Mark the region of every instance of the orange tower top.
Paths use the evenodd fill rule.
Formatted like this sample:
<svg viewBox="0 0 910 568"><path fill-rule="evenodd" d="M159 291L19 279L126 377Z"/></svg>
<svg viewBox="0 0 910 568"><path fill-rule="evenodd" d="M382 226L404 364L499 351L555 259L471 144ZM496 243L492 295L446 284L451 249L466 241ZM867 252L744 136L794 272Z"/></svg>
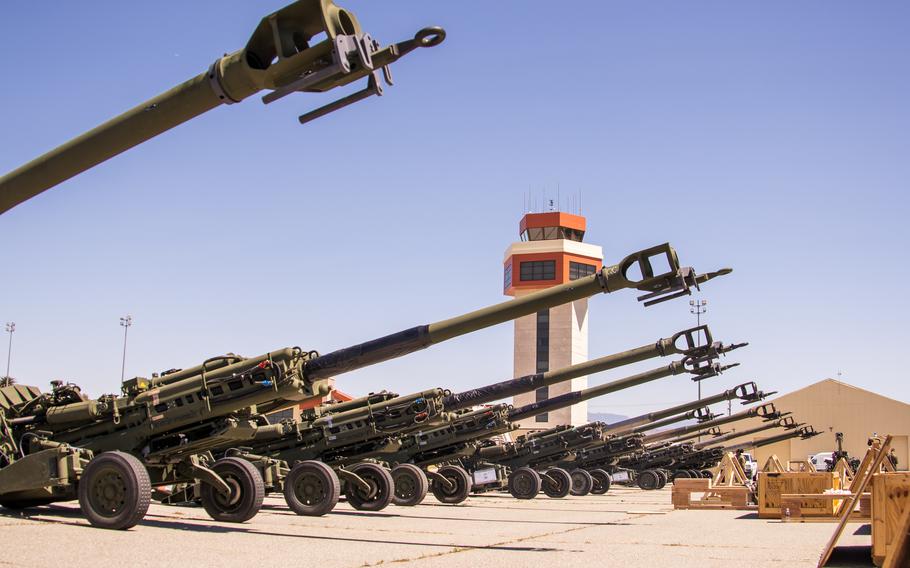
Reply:
<svg viewBox="0 0 910 568"><path fill-rule="evenodd" d="M583 243L586 226L586 217L562 212L526 213L519 223L520 242L512 244L506 251L504 262L504 294L514 296L523 290L529 291L549 287L592 274L601 268L603 257L601 247Z"/></svg>

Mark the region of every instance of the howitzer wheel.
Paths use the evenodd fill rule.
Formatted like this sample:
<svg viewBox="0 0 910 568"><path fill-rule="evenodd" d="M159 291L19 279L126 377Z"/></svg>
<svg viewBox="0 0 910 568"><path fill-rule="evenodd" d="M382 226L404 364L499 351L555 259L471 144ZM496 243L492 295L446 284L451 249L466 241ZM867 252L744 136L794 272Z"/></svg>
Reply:
<svg viewBox="0 0 910 568"><path fill-rule="evenodd" d="M113 451L100 454L89 462L78 482L78 498L82 512L92 525L105 529L123 530L135 526L147 513L151 499L151 486L148 472L142 463L132 455L117 451Z"/></svg>
<svg viewBox="0 0 910 568"><path fill-rule="evenodd" d="M253 518L258 512L261 507L265 493L264 481L259 471L252 463L237 457L227 457L216 461L210 468L223 479L230 488L230 495L225 495L217 491L213 486L206 483L201 483L200 494L202 505L211 518L217 521L240 523Z"/></svg>
<svg viewBox="0 0 910 568"><path fill-rule="evenodd" d="M333 469L322 462L310 460L297 463L286 476L284 483L284 495L289 508L299 515L308 516L321 516L331 512L339 500L341 484L337 475Z"/></svg>
<svg viewBox="0 0 910 568"><path fill-rule="evenodd" d="M575 469L570 472L572 482L571 485L571 495L578 496L583 496L588 494L593 490L594 482L592 475L588 471L581 469Z"/></svg>
<svg viewBox="0 0 910 568"><path fill-rule="evenodd" d="M591 474L593 481L593 486L591 490L591 494L599 495L606 494L609 490L612 483L612 478L607 471L600 469L595 469L588 472Z"/></svg>
<svg viewBox="0 0 910 568"><path fill-rule="evenodd" d="M663 489L669 481L669 477L666 471L667 470L657 469L653 470L658 477L658 484L657 489Z"/></svg>
<svg viewBox="0 0 910 568"><path fill-rule="evenodd" d="M660 483L660 479L656 471L652 470L646 470L639 473L636 480L639 487L644 490L656 490Z"/></svg>
<svg viewBox="0 0 910 568"><path fill-rule="evenodd" d="M360 476L370 487L369 493L365 493L351 483L347 484L345 495L349 504L357 510L368 511L378 511L387 507L392 501L394 494L394 481L389 470L375 463L365 462L353 465L348 470Z"/></svg>
<svg viewBox="0 0 910 568"><path fill-rule="evenodd" d="M508 488L511 495L518 499L534 499L540 491L542 482L539 474L533 469L527 467L523 467L517 469L510 474L508 480Z"/></svg>
<svg viewBox="0 0 910 568"><path fill-rule="evenodd" d="M394 484L394 495L392 500L395 505L402 506L415 506L420 504L424 499L429 489L429 482L425 473L422 469L415 465L411 464L401 464L392 469L391 473Z"/></svg>
<svg viewBox="0 0 910 568"><path fill-rule="evenodd" d="M713 478L713 475L711 471L707 470L702 470L701 469L700 474L702 478Z"/></svg>
<svg viewBox="0 0 910 568"><path fill-rule="evenodd" d="M438 469L436 473L446 478L453 485L453 489L448 489L440 483L433 482L431 489L435 498L443 503L450 504L456 504L461 503L467 499L473 487L473 481L471 475L463 468L459 466L445 466Z"/></svg>
<svg viewBox="0 0 910 568"><path fill-rule="evenodd" d="M674 482L678 479L688 479L692 477L690 470L675 470L672 475L672 481Z"/></svg>
<svg viewBox="0 0 910 568"><path fill-rule="evenodd" d="M548 497L555 498L564 498L570 494L573 484L571 475L565 469L559 468L551 468L546 471L546 474L543 478L542 488L544 492Z"/></svg>

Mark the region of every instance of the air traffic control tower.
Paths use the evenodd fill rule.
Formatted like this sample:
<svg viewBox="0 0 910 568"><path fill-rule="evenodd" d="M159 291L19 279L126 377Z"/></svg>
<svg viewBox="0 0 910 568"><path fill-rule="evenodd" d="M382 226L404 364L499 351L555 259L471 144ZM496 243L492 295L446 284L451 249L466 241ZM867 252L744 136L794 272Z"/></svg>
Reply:
<svg viewBox="0 0 910 568"><path fill-rule="evenodd" d="M583 242L587 220L581 216L555 211L542 213L527 213L520 221L520 242L512 243L505 252L504 265L504 294L517 297L592 274L601 268L603 257L602 247ZM517 319L514 324L514 376L517 377L584 362L588 359L588 300L585 298L574 302ZM583 402L570 407L522 421L519 426L523 430L545 429L563 424L579 425L587 422L587 403ZM512 404L519 406L587 387L587 377L581 377L560 384L540 388L536 392L516 396Z"/></svg>

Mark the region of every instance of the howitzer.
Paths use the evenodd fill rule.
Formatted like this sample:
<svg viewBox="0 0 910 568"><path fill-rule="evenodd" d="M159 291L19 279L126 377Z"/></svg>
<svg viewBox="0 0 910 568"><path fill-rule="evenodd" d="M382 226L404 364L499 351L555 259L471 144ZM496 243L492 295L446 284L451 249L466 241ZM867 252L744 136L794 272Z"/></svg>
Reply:
<svg viewBox="0 0 910 568"><path fill-rule="evenodd" d="M422 472L418 467L450 460L467 454L470 438L474 441L513 429L510 409L500 406L473 412L463 412L463 400L439 388L414 395L370 402L366 399L326 407L318 412L323 415L319 419L284 423L283 431L269 430L269 436L248 443L244 454L260 465L270 464L269 459L295 464L315 460L329 464L344 484L344 490L353 506L366 510L379 510L392 501L401 505L414 505L423 500L429 485L426 475L432 477L434 494L443 502L459 502L465 498L471 486L460 471ZM334 508L335 480L323 469L304 464L291 470L290 476L294 483L284 485L286 502L301 515L321 515ZM587 374L623 364L620 357L610 356L597 360L598 366L584 363L556 371L547 378L571 376L580 372ZM696 361L671 365L673 370L705 374L713 358L723 353L716 343L714 350L700 350ZM374 466L360 463L372 459L395 465L410 464L418 466L392 469L395 495L387 489L388 482ZM592 396L633 386L639 382L617 381L588 394ZM514 380L524 391L510 385L510 393L531 392L540 384L519 379ZM326 489L317 495L312 492L306 496L294 493L298 487L312 488L313 482ZM362 470L373 476L366 484L354 470ZM367 490L374 498L360 496ZM569 405L572 401L562 400L558 404ZM320 479L305 482L315 475ZM299 475L296 469L306 469Z"/></svg>
<svg viewBox="0 0 910 568"><path fill-rule="evenodd" d="M686 441L696 438L710 436L715 437L719 437L728 433L717 427L713 427L708 429L681 435L667 441L674 443Z"/></svg>
<svg viewBox="0 0 910 568"><path fill-rule="evenodd" d="M695 449L701 449L722 444L736 438L752 435L764 431L776 428L795 429L802 425L797 423L791 416L785 416L778 420L763 424L750 429L740 431L736 431L701 442L694 444Z"/></svg>
<svg viewBox="0 0 910 568"><path fill-rule="evenodd" d="M654 343L561 369L528 375L451 395L445 400L446 408L454 410L491 402L594 373L600 372L653 358L681 354L685 356L686 363L692 368L702 368L710 361L725 353L747 345L747 343L728 345L714 341L708 327L704 325L678 332L669 338L661 339Z"/></svg>
<svg viewBox="0 0 910 568"><path fill-rule="evenodd" d="M724 425L754 417L759 417L768 421L775 420L780 418L784 415L777 411L773 403L765 403L758 406L750 408L746 410L699 424L689 425L674 429L651 434L645 437L645 443L651 443L669 439L681 435L706 428Z"/></svg>
<svg viewBox="0 0 910 568"><path fill-rule="evenodd" d="M170 129L222 105L237 103L263 90L272 91L263 97L263 103L269 103L294 92L325 92L367 77L367 88L299 117L301 124L373 95L382 95L382 77L391 86L390 64L417 48L439 45L446 37L443 28L434 27L421 29L413 39L383 47L363 30L353 13L337 6L330 0L299 0L261 19L244 48L219 58L204 72L110 120L0 178L0 213L62 182Z"/></svg>
<svg viewBox="0 0 910 568"><path fill-rule="evenodd" d="M723 447L723 451L734 452L740 449L758 448L794 438L807 439L820 435L820 432L815 431L813 426L809 425L800 427L771 437L742 443L730 446Z"/></svg>
<svg viewBox="0 0 910 568"><path fill-rule="evenodd" d="M774 393L766 393L759 391L755 382L747 382L721 393L684 404L620 421L609 425L608 433L627 432L636 432L663 427L666 423L658 422L662 419L693 411L697 412L702 408L721 402L729 401L737 398L741 400L743 405L760 401ZM707 413L699 412L694 418L704 417Z"/></svg>
<svg viewBox="0 0 910 568"><path fill-rule="evenodd" d="M147 509L146 488L155 485L201 482L202 503L214 518L236 521L246 520L258 511L264 491L261 475L248 463L232 455L214 464L204 453L226 445L243 446L246 441L279 435L283 426L264 424L249 408L262 412L279 409L328 392L328 377L417 351L436 343L549 307L599 293L634 287L646 293L639 299L647 304L690 292L689 288L727 271L701 276L679 266L675 251L666 244L629 255L618 264L587 277L461 316L421 326L324 355L294 347L251 358L229 355L210 359L191 369L170 371L150 381L139 378L124 383L124 396L107 395L91 402L71 385L58 385L51 394L42 395L38 389L13 385L10 405L3 407L2 445L6 466L0 472L0 504L23 506L71 498L81 491L80 503L93 524L117 528L135 525ZM123 452L104 458L129 481L129 486L110 489L119 494L130 489L126 502L90 502L98 483L107 488L108 478L89 467L94 453ZM68 468L66 474L52 479L34 472L57 471L42 460L56 460ZM655 275L651 260L660 256L671 270ZM628 276L635 269L642 278ZM107 516L93 514L99 511L108 511ZM79 482L88 474L89 484Z"/></svg>

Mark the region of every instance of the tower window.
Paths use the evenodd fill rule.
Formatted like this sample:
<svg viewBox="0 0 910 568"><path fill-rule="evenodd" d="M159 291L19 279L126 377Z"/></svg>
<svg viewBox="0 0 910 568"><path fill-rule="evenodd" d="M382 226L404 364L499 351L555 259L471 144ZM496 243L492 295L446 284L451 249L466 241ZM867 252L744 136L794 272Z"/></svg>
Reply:
<svg viewBox="0 0 910 568"><path fill-rule="evenodd" d="M596 265L589 264L570 261L569 276L570 280L574 280L594 274L596 271Z"/></svg>
<svg viewBox="0 0 910 568"><path fill-rule="evenodd" d="M532 261L520 263L520 281L555 280L555 260L548 260L546 261Z"/></svg>
<svg viewBox="0 0 910 568"><path fill-rule="evenodd" d="M504 285L503 289L506 290L511 286L512 282L512 264L511 262L505 266L504 271Z"/></svg>
<svg viewBox="0 0 910 568"><path fill-rule="evenodd" d="M541 373L549 370L549 310L537 311L536 334L536 372ZM536 390L536 402L543 402L549 398L548 391L548 387L541 387ZM544 413L536 416L535 422L548 422L548 414Z"/></svg>

